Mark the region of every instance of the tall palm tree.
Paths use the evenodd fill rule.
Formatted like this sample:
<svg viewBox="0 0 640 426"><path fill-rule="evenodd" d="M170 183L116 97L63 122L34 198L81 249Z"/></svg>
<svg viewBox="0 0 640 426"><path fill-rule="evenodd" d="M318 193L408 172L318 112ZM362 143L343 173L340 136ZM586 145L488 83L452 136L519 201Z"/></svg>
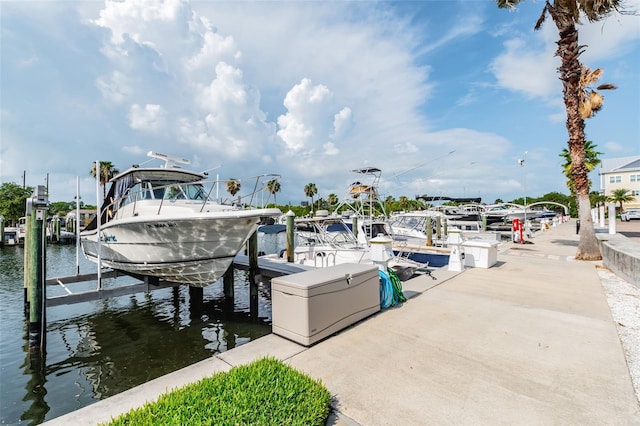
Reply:
<svg viewBox="0 0 640 426"><path fill-rule="evenodd" d="M585 164L585 144L584 119L580 112L583 99L581 83L583 69L579 57L585 47L579 45L576 25L580 23L580 18L582 14L591 22L602 20L615 11L622 13L621 6L622 0L547 0L534 29L540 29L548 14L557 28L559 35L556 54L561 60L561 65L558 69L563 86L563 98L567 116L566 125L569 137L568 146L571 158L571 174L573 178L581 223L579 244L575 258L582 260L600 260L601 256L590 210L588 169ZM524 0L496 0L498 7L511 9Z"/></svg>
<svg viewBox="0 0 640 426"><path fill-rule="evenodd" d="M241 188L241 184L240 181L234 178L232 178L227 181L226 182L226 188L227 192L231 194L232 198L233 197L239 192Z"/></svg>
<svg viewBox="0 0 640 426"><path fill-rule="evenodd" d="M327 197L327 203L332 206L338 203L338 196L334 193L330 193Z"/></svg>
<svg viewBox="0 0 640 426"><path fill-rule="evenodd" d="M274 196L274 204L278 205L277 204L277 202L276 193L280 191L281 187L281 186L280 182L276 179L272 179L267 182L266 187L267 191Z"/></svg>
<svg viewBox="0 0 640 426"><path fill-rule="evenodd" d="M615 203L619 203L619 207L620 207L619 211L621 214L623 207L623 203L628 202L635 200L635 197L631 193L630 189L623 188L619 188L614 190L611 195L607 197L607 201Z"/></svg>
<svg viewBox="0 0 640 426"><path fill-rule="evenodd" d="M106 183L112 178L117 175L119 171L111 162L107 161L99 161L100 173L100 183L103 188L103 199L106 198ZM91 176L96 177L96 165L95 161L92 165L90 172Z"/></svg>
<svg viewBox="0 0 640 426"><path fill-rule="evenodd" d="M311 209L313 212L313 205L314 203L313 198L317 193L317 188L315 184L316 183L308 183L304 188L305 195L310 198L311 198Z"/></svg>
<svg viewBox="0 0 640 426"><path fill-rule="evenodd" d="M586 141L584 146L585 158L584 162L587 169L588 173L594 170L602 161L597 157L603 153L595 150L597 146L591 141ZM562 152L558 155L565 160L562 165L563 173L567 178L567 186L569 189L572 196L576 195L575 187L572 178L572 161L571 154L567 148L563 148ZM591 182L589 179L589 186L591 186Z"/></svg>

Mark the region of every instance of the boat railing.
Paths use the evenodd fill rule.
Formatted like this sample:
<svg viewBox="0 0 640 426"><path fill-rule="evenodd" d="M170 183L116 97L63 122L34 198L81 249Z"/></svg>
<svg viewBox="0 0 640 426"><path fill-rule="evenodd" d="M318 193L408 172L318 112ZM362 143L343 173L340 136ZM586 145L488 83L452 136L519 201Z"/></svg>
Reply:
<svg viewBox="0 0 640 426"><path fill-rule="evenodd" d="M233 179L239 183L238 188L242 189L242 183L250 183L250 191L243 194L232 193L230 198L220 196L221 190L227 191L228 180L203 180L190 182L174 183L163 185L156 185L150 182L142 182L144 186L130 188L117 198L110 197L108 202L102 205L101 211L102 223L108 222L114 218L122 218L124 214L134 216L138 213L140 202L151 200L160 201L155 215L160 215L163 208L170 202L180 199L189 201L195 204L200 203L200 212L204 211L205 207L214 203L220 206L226 206L230 210L249 208L262 208L270 202L272 193L267 182L271 180L277 180L281 176L272 174L264 174L242 179ZM124 213L123 207L132 203L131 211ZM269 193L265 201L265 192ZM173 191L170 196L169 191Z"/></svg>

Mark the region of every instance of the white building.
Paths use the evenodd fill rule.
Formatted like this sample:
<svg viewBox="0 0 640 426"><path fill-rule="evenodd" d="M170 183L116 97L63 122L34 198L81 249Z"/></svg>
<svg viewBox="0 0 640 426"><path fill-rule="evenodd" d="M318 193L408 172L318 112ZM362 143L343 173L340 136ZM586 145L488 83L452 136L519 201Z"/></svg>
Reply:
<svg viewBox="0 0 640 426"><path fill-rule="evenodd" d="M640 156L634 156L630 157L625 157L606 159L601 160L599 173L600 179L600 193L610 197L614 190L624 188L629 190L631 195L636 198L632 201L627 203L623 203L623 209L632 208L640 208Z"/></svg>

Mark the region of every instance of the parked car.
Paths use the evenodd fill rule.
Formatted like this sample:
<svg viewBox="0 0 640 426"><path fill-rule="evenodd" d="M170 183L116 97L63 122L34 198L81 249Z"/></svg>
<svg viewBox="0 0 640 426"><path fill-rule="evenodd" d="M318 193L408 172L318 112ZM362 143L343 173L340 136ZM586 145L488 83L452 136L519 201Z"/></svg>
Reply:
<svg viewBox="0 0 640 426"><path fill-rule="evenodd" d="M624 213L621 214L621 220L624 221L628 221L633 220L635 219L640 220L640 209L632 208L631 209L627 209Z"/></svg>

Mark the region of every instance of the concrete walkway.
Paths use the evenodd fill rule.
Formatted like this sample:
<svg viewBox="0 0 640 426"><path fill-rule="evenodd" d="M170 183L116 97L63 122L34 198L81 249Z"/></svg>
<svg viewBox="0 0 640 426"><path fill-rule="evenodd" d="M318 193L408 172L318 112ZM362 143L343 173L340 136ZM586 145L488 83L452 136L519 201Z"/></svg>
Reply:
<svg viewBox="0 0 640 426"><path fill-rule="evenodd" d="M457 274L444 270L435 271L438 281L422 275L405 283L405 292L413 297L402 305L379 313L308 349L275 335L270 335L54 420L46 424L97 424L150 400L167 390L266 355L274 356L324 383L334 396L335 413L328 424L345 425L515 425L640 425L640 410L617 332L596 269L600 262L573 262L578 240L574 220L537 235L531 244L502 243L497 265L489 269L469 269Z"/></svg>

